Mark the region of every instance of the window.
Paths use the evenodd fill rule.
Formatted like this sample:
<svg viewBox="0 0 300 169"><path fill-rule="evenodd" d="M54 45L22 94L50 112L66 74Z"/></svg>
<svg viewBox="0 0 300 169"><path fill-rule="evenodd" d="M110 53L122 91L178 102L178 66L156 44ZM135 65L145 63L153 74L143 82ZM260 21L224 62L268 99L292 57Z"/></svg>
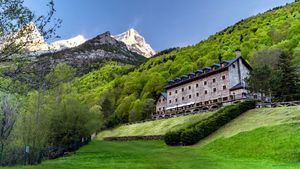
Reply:
<svg viewBox="0 0 300 169"><path fill-rule="evenodd" d="M218 90L215 88L213 88L213 92L216 92Z"/></svg>
<svg viewBox="0 0 300 169"><path fill-rule="evenodd" d="M208 93L206 89L204 93L207 94Z"/></svg>
<svg viewBox="0 0 300 169"><path fill-rule="evenodd" d="M176 102L179 100L176 98L175 101Z"/></svg>
<svg viewBox="0 0 300 169"><path fill-rule="evenodd" d="M189 99L193 98L191 97L193 96L189 95Z"/></svg>
<svg viewBox="0 0 300 169"><path fill-rule="evenodd" d="M160 104L161 103L161 99L159 99Z"/></svg>
<svg viewBox="0 0 300 169"><path fill-rule="evenodd" d="M182 97L182 100L184 100L184 97Z"/></svg>
<svg viewBox="0 0 300 169"><path fill-rule="evenodd" d="M184 90L184 88L182 88L182 93Z"/></svg>
<svg viewBox="0 0 300 169"><path fill-rule="evenodd" d="M235 68L235 64L233 64L232 67Z"/></svg>
<svg viewBox="0 0 300 169"><path fill-rule="evenodd" d="M204 81L204 85L207 85L207 81Z"/></svg>
<svg viewBox="0 0 300 169"><path fill-rule="evenodd" d="M227 90L225 89L227 88L225 84L223 87L223 90Z"/></svg>
<svg viewBox="0 0 300 169"><path fill-rule="evenodd" d="M169 104L170 103L173 101L169 100Z"/></svg>
<svg viewBox="0 0 300 169"><path fill-rule="evenodd" d="M175 90L175 94L177 94L177 90Z"/></svg>
<svg viewBox="0 0 300 169"><path fill-rule="evenodd" d="M223 100L223 101L227 101L228 99L228 97L224 97Z"/></svg>
<svg viewBox="0 0 300 169"><path fill-rule="evenodd" d="M217 82L216 81L215 77L213 80L213 83Z"/></svg>
<svg viewBox="0 0 300 169"><path fill-rule="evenodd" d="M188 90L191 90L191 86L187 87L190 89Z"/></svg>
<svg viewBox="0 0 300 169"><path fill-rule="evenodd" d="M199 86L199 84L196 84L196 88L200 87Z"/></svg>
<svg viewBox="0 0 300 169"><path fill-rule="evenodd" d="M170 91L169 93L170 97L172 93Z"/></svg>
<svg viewBox="0 0 300 169"><path fill-rule="evenodd" d="M199 93L196 93L196 96L199 97Z"/></svg>
<svg viewBox="0 0 300 169"><path fill-rule="evenodd" d="M225 80L226 78L226 76L224 74L222 77L222 80Z"/></svg>

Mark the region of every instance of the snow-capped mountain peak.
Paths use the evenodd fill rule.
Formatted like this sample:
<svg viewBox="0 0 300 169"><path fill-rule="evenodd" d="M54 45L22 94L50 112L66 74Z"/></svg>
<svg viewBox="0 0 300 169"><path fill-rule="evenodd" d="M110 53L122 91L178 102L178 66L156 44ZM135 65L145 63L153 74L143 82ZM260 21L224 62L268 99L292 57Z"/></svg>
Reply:
<svg viewBox="0 0 300 169"><path fill-rule="evenodd" d="M139 54L144 56L148 58L153 56L156 53L151 47L145 40L144 37L139 34L135 29L132 28L128 30L128 31L115 36L113 36L116 40L124 42L127 45L128 49Z"/></svg>
<svg viewBox="0 0 300 169"><path fill-rule="evenodd" d="M65 40L61 40L51 43L52 48L56 49L57 50L63 49L66 48L70 48L78 46L82 44L88 40L83 36L81 35L77 35L77 36L70 39Z"/></svg>

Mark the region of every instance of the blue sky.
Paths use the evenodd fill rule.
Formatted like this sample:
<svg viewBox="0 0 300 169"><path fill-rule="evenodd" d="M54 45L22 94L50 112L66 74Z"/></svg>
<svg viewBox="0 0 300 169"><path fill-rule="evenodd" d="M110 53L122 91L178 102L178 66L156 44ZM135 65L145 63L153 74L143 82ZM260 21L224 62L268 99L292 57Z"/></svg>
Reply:
<svg viewBox="0 0 300 169"><path fill-rule="evenodd" d="M110 31L113 34L119 34L131 28L135 29L144 36L147 42L156 50L161 50L172 47L192 45L225 28L243 19L265 11L274 7L295 1L293 0L55 0L55 3L57 11L56 16L63 20L62 27L58 30L58 34L63 39L71 38L77 35L83 35L87 38L91 38L106 31ZM46 12L45 0L24 0L27 6L38 14L42 14Z"/></svg>

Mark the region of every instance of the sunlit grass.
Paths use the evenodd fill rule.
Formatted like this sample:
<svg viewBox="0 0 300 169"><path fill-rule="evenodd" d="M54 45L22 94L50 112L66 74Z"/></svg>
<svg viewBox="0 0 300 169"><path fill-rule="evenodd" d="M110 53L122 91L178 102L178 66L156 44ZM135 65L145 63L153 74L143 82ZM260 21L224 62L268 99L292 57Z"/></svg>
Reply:
<svg viewBox="0 0 300 169"><path fill-rule="evenodd" d="M247 112L225 126L215 134L209 137L207 144L201 144L185 147L169 147L162 141L145 141L115 142L99 141L95 140L72 155L54 160L48 160L39 165L33 166L26 166L6 167L12 169L20 168L27 169L129 169L166 169L180 169L184 168L193 169L281 169L296 169L300 168L300 127L299 112L300 106L296 107L287 107L267 109L258 109ZM197 118L206 118L199 115L160 120L162 123L166 123L170 125L174 122L189 120ZM153 125L157 125L156 122L146 122ZM137 124L140 128L144 127L143 124ZM183 125L183 123L178 124Z"/></svg>
<svg viewBox="0 0 300 169"><path fill-rule="evenodd" d="M164 119L146 122L144 123L140 123L129 125L123 125L118 127L111 130L106 130L97 135L97 139L102 139L103 137L122 136L135 136L156 135L162 135L166 133L167 131L171 130L175 130L188 125L197 121L202 120L206 118L212 114L212 112L200 114L195 115L183 116L174 118Z"/></svg>
<svg viewBox="0 0 300 169"><path fill-rule="evenodd" d="M247 112L243 114L224 126L214 133L200 142L200 144L206 144L215 140L223 137L226 138L233 136L241 132L254 130L254 129L266 126L271 126L278 125L286 123L291 123L300 122L300 106L294 106L292 107L284 107L272 108L254 109Z"/></svg>

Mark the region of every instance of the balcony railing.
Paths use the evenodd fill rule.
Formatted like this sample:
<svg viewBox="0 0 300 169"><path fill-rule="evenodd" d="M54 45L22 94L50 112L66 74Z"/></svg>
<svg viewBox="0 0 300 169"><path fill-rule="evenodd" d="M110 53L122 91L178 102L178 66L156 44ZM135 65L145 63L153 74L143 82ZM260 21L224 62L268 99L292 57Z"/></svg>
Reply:
<svg viewBox="0 0 300 169"><path fill-rule="evenodd" d="M229 97L225 97L207 101L199 103L196 103L189 105L179 107L175 107L171 109L167 110L158 111L152 114L153 118L158 118L165 117L176 116L184 114L190 114L201 113L209 111L213 111L227 104L229 104L249 99L260 100L263 98L255 95L248 94L242 93L244 94L230 95Z"/></svg>

